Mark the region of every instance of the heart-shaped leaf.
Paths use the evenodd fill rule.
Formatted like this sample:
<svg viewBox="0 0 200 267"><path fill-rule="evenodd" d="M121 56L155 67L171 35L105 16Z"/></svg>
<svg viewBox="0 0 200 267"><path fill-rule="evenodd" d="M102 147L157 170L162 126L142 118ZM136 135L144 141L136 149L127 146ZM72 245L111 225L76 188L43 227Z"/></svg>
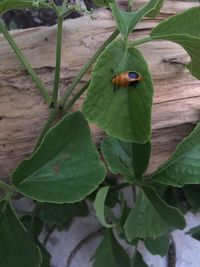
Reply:
<svg viewBox="0 0 200 267"><path fill-rule="evenodd" d="M53 128L47 133L41 145L40 146L30 159L23 161L17 168L13 174L12 182L20 192L37 200L42 201L60 203L67 203L79 201L96 189L103 180L105 176L105 170L99 159L99 156L92 142L89 129L86 121L80 111L66 116Z"/></svg>
<svg viewBox="0 0 200 267"><path fill-rule="evenodd" d="M179 44L187 51L191 58L191 63L187 66L191 73L198 79L200 79L200 53L199 49L200 45L200 33L199 29L200 21L200 7L194 7L180 14L174 16L164 21L152 30L151 35L152 39L163 39L175 42Z"/></svg>
<svg viewBox="0 0 200 267"><path fill-rule="evenodd" d="M153 181L164 184L169 185L180 187L186 184L200 184L200 163L199 165L200 159L200 124L198 124L191 134L186 138L177 146L176 150L169 160L158 169L152 176Z"/></svg>
<svg viewBox="0 0 200 267"><path fill-rule="evenodd" d="M88 90L87 97L84 103L83 111L88 120L96 123L99 127L103 129L110 135L126 141L141 143L145 143L149 140L151 132L151 112L153 92L153 86L150 73L146 62L137 48L126 47L126 42L120 40L112 42L98 59L92 74L92 79ZM113 85L112 81L113 75L111 69L118 74L129 70L139 72L143 78L136 86L136 88L132 87L120 88L116 91L113 90Z"/></svg>
<svg viewBox="0 0 200 267"><path fill-rule="evenodd" d="M132 182L136 179L141 179L142 175L145 171L147 169L150 155L151 148L150 141L145 144L141 144L126 142L120 140L112 137L108 137L103 140L101 145L101 149L104 156L108 164L109 168L113 173L118 174L122 174L128 182Z"/></svg>
<svg viewBox="0 0 200 267"><path fill-rule="evenodd" d="M0 202L0 266L3 267L17 267L15 266L26 267L28 266L33 267L40 266L42 260L39 248L28 238L28 235L25 229L18 219L14 211L9 203L4 200Z"/></svg>
<svg viewBox="0 0 200 267"><path fill-rule="evenodd" d="M181 214L178 209L170 206L161 199L155 191L155 190L149 187L143 187L138 197L136 202L127 219L125 226L125 230L128 241L130 242L136 238L144 238L150 237L155 238L175 228L182 229L185 227L185 222L184 218Z"/></svg>

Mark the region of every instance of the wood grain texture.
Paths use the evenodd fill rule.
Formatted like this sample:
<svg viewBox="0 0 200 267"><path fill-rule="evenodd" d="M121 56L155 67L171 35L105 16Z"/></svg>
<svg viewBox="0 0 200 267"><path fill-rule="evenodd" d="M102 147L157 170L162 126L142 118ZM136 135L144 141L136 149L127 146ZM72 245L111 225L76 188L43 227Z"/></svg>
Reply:
<svg viewBox="0 0 200 267"><path fill-rule="evenodd" d="M179 141L189 133L200 119L200 82L191 76L188 70L182 65L190 61L185 51L179 45L164 41L156 41L139 46L148 62L154 79L155 89L152 124L153 132L153 146L152 157L149 171L153 170L162 162L168 158ZM7 179L18 163L30 155L36 142L43 125L49 114L49 110L26 71L23 69L1 34L0 37L0 150L0 179ZM88 16L68 20L64 22L63 36L61 84L59 94L62 95L66 88L77 74L80 69L113 31L116 26L108 10L99 9L95 14L96 19L92 21ZM55 41L56 27L43 27L24 30L12 31L12 35L50 92L52 91L55 59ZM137 27L131 39L136 39L148 35L149 31L165 18L194 6L200 5L199 3L178 1L166 1L161 13L156 20L144 19ZM92 134L96 143L100 142L104 135L101 130L91 125ZM85 96L84 94L75 105L74 109L80 109ZM82 84L88 79L89 73L83 78ZM137 7L145 1L136 1ZM126 5L122 0L121 4Z"/></svg>

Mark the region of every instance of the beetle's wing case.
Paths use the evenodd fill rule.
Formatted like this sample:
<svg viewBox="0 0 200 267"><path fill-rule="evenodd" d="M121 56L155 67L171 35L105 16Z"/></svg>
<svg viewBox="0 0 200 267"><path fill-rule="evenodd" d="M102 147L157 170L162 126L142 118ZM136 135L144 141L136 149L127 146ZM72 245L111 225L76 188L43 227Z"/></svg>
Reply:
<svg viewBox="0 0 200 267"><path fill-rule="evenodd" d="M137 80L139 77L140 76L139 73L131 71L129 71L128 74L129 78L134 80L135 78Z"/></svg>

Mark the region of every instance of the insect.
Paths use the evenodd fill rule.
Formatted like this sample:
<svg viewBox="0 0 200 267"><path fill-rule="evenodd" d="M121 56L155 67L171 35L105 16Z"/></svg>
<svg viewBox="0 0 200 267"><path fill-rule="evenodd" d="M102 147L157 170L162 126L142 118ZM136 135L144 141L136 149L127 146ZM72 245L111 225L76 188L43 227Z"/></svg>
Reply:
<svg viewBox="0 0 200 267"><path fill-rule="evenodd" d="M114 90L118 89L120 87L135 87L135 86L138 82L142 80L142 77L140 73L133 71L127 71L119 74L115 74L115 76L112 80L112 82L114 85Z"/></svg>

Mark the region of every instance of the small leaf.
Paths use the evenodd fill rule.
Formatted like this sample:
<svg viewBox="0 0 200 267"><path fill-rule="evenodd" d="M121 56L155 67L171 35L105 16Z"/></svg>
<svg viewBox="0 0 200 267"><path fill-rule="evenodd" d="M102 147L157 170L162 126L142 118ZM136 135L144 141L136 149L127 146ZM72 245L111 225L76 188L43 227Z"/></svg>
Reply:
<svg viewBox="0 0 200 267"><path fill-rule="evenodd" d="M111 231L109 231L100 245L97 249L94 256L93 255L94 261L93 267L97 267L107 266L112 267L131 267L130 259L123 247L119 244Z"/></svg>
<svg viewBox="0 0 200 267"><path fill-rule="evenodd" d="M166 255L169 249L170 240L169 235L163 235L154 239L152 238L146 238L144 241L145 246L149 251L152 255L158 255L162 256L162 257Z"/></svg>
<svg viewBox="0 0 200 267"><path fill-rule="evenodd" d="M45 222L57 225L65 224L69 221L75 217L84 217L88 215L88 208L84 201L77 203L64 204L44 203L38 203L36 206L35 211L35 215Z"/></svg>
<svg viewBox="0 0 200 267"><path fill-rule="evenodd" d="M105 186L107 187L103 187L97 192L96 197L94 202L94 206L96 213L96 215L99 220L104 227L109 228L114 226L114 224L107 223L105 216L105 204L107 193L108 195L109 186Z"/></svg>
<svg viewBox="0 0 200 267"><path fill-rule="evenodd" d="M103 140L101 146L101 150L110 170L115 174L119 174L123 175L125 179L129 182L133 182L135 177L140 178L147 168L149 160L151 147L150 142L143 144L132 143L128 142L124 142L118 139L112 137L108 137Z"/></svg>
<svg viewBox="0 0 200 267"><path fill-rule="evenodd" d="M145 238L150 237L155 238L175 228L182 229L185 227L185 222L184 218L179 211L175 208L170 206L161 199L155 191L155 190L149 187L143 187L143 189L138 197L134 207L133 208L130 213L125 224L125 230L127 238L129 242L136 238Z"/></svg>
<svg viewBox="0 0 200 267"><path fill-rule="evenodd" d="M193 238L199 241L200 241L200 225L192 228L187 232L185 233L191 235Z"/></svg>
<svg viewBox="0 0 200 267"><path fill-rule="evenodd" d="M118 139L112 137L108 137L103 140L103 141L101 145L101 150L105 159L108 164L108 166L112 173L116 174L120 174L124 175L125 179L130 182L133 180L134 176L134 172L132 164L132 147L131 143L121 141Z"/></svg>
<svg viewBox="0 0 200 267"><path fill-rule="evenodd" d="M38 238L41 233L43 229L43 224L40 219L39 219L36 217L35 216L33 221L33 217L30 215L26 215L21 218L20 219L27 231L28 236L40 249L42 260L41 267L50 267L50 262L51 256L49 253L42 245L38 240Z"/></svg>
<svg viewBox="0 0 200 267"><path fill-rule="evenodd" d="M1 15L9 10L18 9L33 8L35 6L34 3L37 3L37 7L40 8L49 8L52 6L49 4L44 2L47 2L45 1L39 1L39 2L36 0L37 1L31 0L1 0L0 3L0 13Z"/></svg>
<svg viewBox="0 0 200 267"><path fill-rule="evenodd" d="M38 238L41 233L43 229L43 223L38 218L34 218L34 221L33 218L31 215L26 215L21 218L20 219L21 223L23 224L27 231L27 233L30 239L32 239L32 241L36 243L38 240Z"/></svg>
<svg viewBox="0 0 200 267"><path fill-rule="evenodd" d="M150 155L151 151L151 144L152 143L148 142L145 144L133 144L133 166L136 179L139 180L139 179L141 180L143 179L143 175L147 168L149 164Z"/></svg>
<svg viewBox="0 0 200 267"><path fill-rule="evenodd" d="M177 146L176 150L169 160L158 169L152 176L154 181L164 184L169 185L180 187L186 184L200 184L200 141L199 143L200 137L200 124L198 124L190 135L186 138Z"/></svg>
<svg viewBox="0 0 200 267"><path fill-rule="evenodd" d="M9 203L5 201L1 201L0 204L0 261L1 267L14 267L18 266L23 267L39 267L42 260L39 248L33 244L31 240L28 237L27 233L25 229L18 219L15 213Z"/></svg>
<svg viewBox="0 0 200 267"><path fill-rule="evenodd" d="M196 211L200 209L200 185L187 185L183 187L183 190L185 194L187 201L192 208L192 209Z"/></svg>
<svg viewBox="0 0 200 267"><path fill-rule="evenodd" d="M200 45L200 33L199 29L200 19L200 7L194 7L180 14L174 16L164 21L152 30L151 35L154 39L163 39L171 41L179 44L187 51L191 58L191 63L187 66L191 73L198 79L200 79L200 53L199 49Z"/></svg>
<svg viewBox="0 0 200 267"><path fill-rule="evenodd" d="M92 142L88 126L83 116L80 112L77 112L67 115L54 127L47 133L41 145L40 146L30 159L23 161L17 168L13 174L12 182L20 192L37 200L42 201L58 203L69 203L79 201L96 189L103 180L105 176L105 170L99 159L99 156Z"/></svg>
<svg viewBox="0 0 200 267"><path fill-rule="evenodd" d="M144 261L142 256L137 250L134 255L133 260L131 267L148 267L148 266Z"/></svg>
<svg viewBox="0 0 200 267"><path fill-rule="evenodd" d="M144 16L148 16L155 17L159 12L160 8L161 8L164 1L165 0L151 0L137 11L129 12L119 9L119 8L116 1L115 0L110 3L110 6L112 10L113 15L117 23L119 29L121 33L125 38L128 37L129 33L133 30L136 25Z"/></svg>
<svg viewBox="0 0 200 267"><path fill-rule="evenodd" d="M89 121L94 122L112 136L127 141L139 143L145 143L149 140L151 132L151 112L153 92L153 85L146 61L144 59L139 51L135 48L127 48L126 43L122 39L111 43L105 50L98 59L94 68L90 85L87 93L87 97L84 103L83 112ZM113 91L113 85L112 81L113 75L111 71L113 69L115 73L120 73L129 70L137 71L142 75L143 79L135 88L131 87L127 88L120 88L116 91Z"/></svg>
<svg viewBox="0 0 200 267"><path fill-rule="evenodd" d="M149 13L145 15L147 17L154 18L159 14L162 7L164 3L164 0L161 0L157 1L157 2L154 8L155 9L152 9Z"/></svg>

